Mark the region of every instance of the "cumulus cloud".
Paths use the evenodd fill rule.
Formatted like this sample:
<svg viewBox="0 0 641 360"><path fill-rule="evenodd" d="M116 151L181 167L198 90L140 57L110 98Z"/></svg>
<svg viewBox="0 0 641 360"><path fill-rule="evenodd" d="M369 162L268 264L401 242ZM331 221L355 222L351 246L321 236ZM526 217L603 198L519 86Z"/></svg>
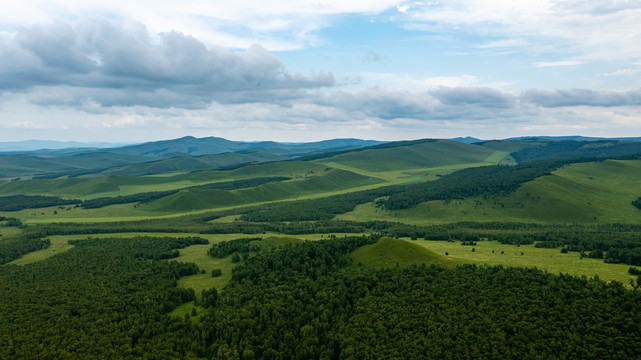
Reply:
<svg viewBox="0 0 641 360"><path fill-rule="evenodd" d="M41 104L79 102L92 100L107 106L140 104L152 106L196 106L216 100L223 101L239 92L293 91L334 85L333 75L323 73L307 76L289 72L278 58L257 44L244 51L233 52L217 47L207 46L193 37L173 31L154 36L140 23L119 24L103 18L93 17L81 21L73 26L62 23L36 25L23 29L14 36L3 35L0 39L0 89L19 91L34 88L33 101Z"/></svg>

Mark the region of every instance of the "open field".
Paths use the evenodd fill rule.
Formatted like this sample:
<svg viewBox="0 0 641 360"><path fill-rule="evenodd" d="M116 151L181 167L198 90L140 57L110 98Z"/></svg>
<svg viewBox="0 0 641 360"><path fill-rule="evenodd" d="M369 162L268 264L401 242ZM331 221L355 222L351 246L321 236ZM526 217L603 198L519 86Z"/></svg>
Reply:
<svg viewBox="0 0 641 360"><path fill-rule="evenodd" d="M484 264L492 266L499 265L517 267L535 268L554 274L562 273L577 276L585 276L589 278L597 276L601 279L607 281L617 280L627 286L631 280L636 280L636 276L632 276L627 273L631 265L619 264L607 264L601 259L580 258L578 252L561 253L559 249L551 249L537 248L532 245L505 245L495 241L481 241L474 245L463 245L459 242L413 240L403 239L406 241L429 250L440 256L444 256L460 263L467 263Z"/></svg>
<svg viewBox="0 0 641 360"><path fill-rule="evenodd" d="M187 263L195 263L201 269L201 273L180 278L177 286L194 289L195 293L199 297L202 290L207 290L215 287L220 292L223 288L231 279L231 271L237 264L232 263L231 259L231 255L221 259L216 259L208 255L207 252L211 247L211 244L206 245L193 245L183 249L179 250L180 256L171 260L179 261ZM212 277L210 272L214 269L222 269L222 275L218 277Z"/></svg>

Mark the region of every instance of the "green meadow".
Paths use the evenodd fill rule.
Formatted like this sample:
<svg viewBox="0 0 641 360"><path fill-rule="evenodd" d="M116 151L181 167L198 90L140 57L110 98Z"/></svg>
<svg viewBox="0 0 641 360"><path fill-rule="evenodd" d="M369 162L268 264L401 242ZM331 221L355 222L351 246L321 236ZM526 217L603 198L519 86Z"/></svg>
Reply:
<svg viewBox="0 0 641 360"><path fill-rule="evenodd" d="M631 280L636 280L636 276L632 276L627 272L631 265L619 264L607 264L601 259L581 258L578 252L561 253L560 249L553 249L537 248L533 245L523 245L519 246L502 244L496 241L481 241L474 245L462 245L458 242L414 240L404 239L405 241L428 250L441 257L456 263L464 263L483 264L491 266L500 265L514 267L536 268L554 274L562 273L580 277L584 276L590 278L597 277L606 281L618 281L627 286Z"/></svg>

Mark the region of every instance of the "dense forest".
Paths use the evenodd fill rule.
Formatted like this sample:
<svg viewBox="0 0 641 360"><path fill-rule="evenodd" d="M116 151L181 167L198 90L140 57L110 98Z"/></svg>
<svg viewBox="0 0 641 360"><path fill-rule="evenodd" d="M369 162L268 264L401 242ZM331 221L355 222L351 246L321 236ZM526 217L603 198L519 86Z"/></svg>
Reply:
<svg viewBox="0 0 641 360"><path fill-rule="evenodd" d="M2 305L0 320L0 358L89 358L182 357L188 353L186 349L176 349L173 338L190 336L166 314L176 306L194 298L193 291L176 287L176 279L199 271L195 265L154 259L171 256L173 250L193 244L207 242L200 239L144 238L102 240L90 239L76 242L75 247L68 252L28 266L0 266L0 301Z"/></svg>
<svg viewBox="0 0 641 360"><path fill-rule="evenodd" d="M358 247L378 241L378 237L339 238L286 246L252 256L234 269L231 281L224 292L206 291L202 304L206 309L197 321L179 319L167 315L176 305L194 299L193 291L175 287L177 278L198 272L196 265L157 259L169 256L176 249L203 241L197 239L139 238L130 239L88 240L77 241L69 252L28 266L1 266L0 358L204 358L227 359L278 358L327 359L398 358L531 358L536 359L559 358L639 358L641 350L636 344L641 343L641 293L624 289L620 283L553 275L530 269L476 266L469 265L450 268L431 266L375 269L353 265L349 254Z"/></svg>

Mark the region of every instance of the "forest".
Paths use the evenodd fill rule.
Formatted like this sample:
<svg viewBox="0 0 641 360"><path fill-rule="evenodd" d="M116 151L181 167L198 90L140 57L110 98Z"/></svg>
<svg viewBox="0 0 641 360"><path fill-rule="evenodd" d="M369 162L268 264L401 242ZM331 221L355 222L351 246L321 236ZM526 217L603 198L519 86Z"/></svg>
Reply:
<svg viewBox="0 0 641 360"><path fill-rule="evenodd" d="M60 358L131 359L403 359L641 359L641 202L632 185L641 171L637 143L609 141L573 142L535 139L465 145L439 140L429 139L346 149L338 147L285 160L144 176L102 178L98 175L71 179L5 181L0 188L31 194L0 196L0 359ZM560 206L585 214L588 221L512 216L522 209L525 197L517 198L503 216L484 218L468 214L464 203L490 199L510 205L506 198L528 186L528 206ZM186 189L217 189L194 195L204 197L230 191L246 197L239 203L210 202L217 207L174 211L169 200L160 212L153 206L164 197L179 195ZM429 216L424 207L437 200L451 207L434 207L434 212L454 209L448 219L418 221L410 216ZM564 268L535 262L543 257L530 257L529 268L522 261L535 251L568 262ZM627 221L596 221L607 210ZM604 193L613 199L602 207L591 207ZM587 197L578 205L561 200L577 194ZM563 273L575 265L594 272ZM495 252L494 264L482 259ZM420 154L415 158L397 158L401 155ZM186 196L179 201L200 201Z"/></svg>
<svg viewBox="0 0 641 360"><path fill-rule="evenodd" d="M163 259L175 250L201 241L197 239L139 238L78 241L69 252L26 267L8 266L1 267L3 315L0 319L0 356L4 358L133 358L137 357L166 358L266 359L285 358L353 359L370 358L537 358L638 358L641 354L638 344L641 340L641 292L626 290L620 283L548 274L540 270L466 265L448 269L434 265L374 269L361 267L350 260L350 253L358 247L378 241L378 236L337 238L286 246L253 255L234 269L231 281L221 295L214 290L203 293L205 310L197 321L166 316L177 304L194 299L193 290L175 288L177 278L200 271L196 266Z"/></svg>

